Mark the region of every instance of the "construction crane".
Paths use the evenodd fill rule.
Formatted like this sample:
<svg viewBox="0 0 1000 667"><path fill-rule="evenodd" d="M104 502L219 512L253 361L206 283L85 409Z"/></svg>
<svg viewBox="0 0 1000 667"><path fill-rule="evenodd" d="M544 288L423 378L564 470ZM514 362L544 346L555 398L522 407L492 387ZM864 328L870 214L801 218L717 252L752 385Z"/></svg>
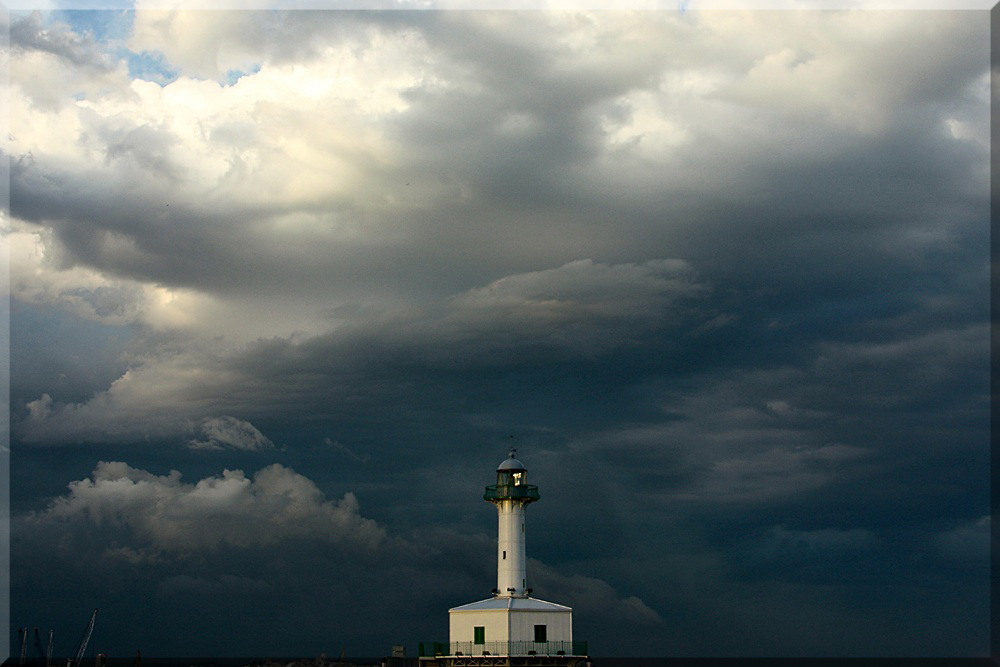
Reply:
<svg viewBox="0 0 1000 667"><path fill-rule="evenodd" d="M28 628L27 627L23 628L19 628L18 632L20 636L20 655L19 664L21 665L25 664L28 635Z"/></svg>
<svg viewBox="0 0 1000 667"><path fill-rule="evenodd" d="M74 652L74 657L69 658L67 662L67 667L79 667L94 629L94 626L98 609L95 608L91 616L88 624Z"/></svg>
<svg viewBox="0 0 1000 667"><path fill-rule="evenodd" d="M34 628L34 645L33 643L34 653L32 663L37 665L40 667L43 663L45 656L42 649L40 636L38 628Z"/></svg>

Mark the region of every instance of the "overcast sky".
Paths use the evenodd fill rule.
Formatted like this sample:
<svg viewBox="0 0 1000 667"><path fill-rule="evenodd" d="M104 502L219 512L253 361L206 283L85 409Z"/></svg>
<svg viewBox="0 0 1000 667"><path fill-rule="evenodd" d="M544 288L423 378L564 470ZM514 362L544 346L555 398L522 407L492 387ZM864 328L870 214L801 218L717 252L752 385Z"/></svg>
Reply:
<svg viewBox="0 0 1000 667"><path fill-rule="evenodd" d="M986 11L699 11L696 0L654 12L160 11L14 11L10 17L10 99L11 625L55 629L55 653L68 654L96 606L95 649L112 655L386 655L393 643L447 640L447 608L487 597L495 584L496 512L481 496L512 441L543 498L527 512L528 578L536 596L574 607L575 634L595 656L987 655L989 630L989 25Z"/></svg>

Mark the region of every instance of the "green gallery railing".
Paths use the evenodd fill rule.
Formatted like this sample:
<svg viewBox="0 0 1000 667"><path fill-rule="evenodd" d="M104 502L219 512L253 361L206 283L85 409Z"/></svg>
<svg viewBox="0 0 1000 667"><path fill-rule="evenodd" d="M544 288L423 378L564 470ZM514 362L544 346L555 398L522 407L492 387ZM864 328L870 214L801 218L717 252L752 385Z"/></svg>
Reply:
<svg viewBox="0 0 1000 667"><path fill-rule="evenodd" d="M484 643L464 642L453 642L449 643L433 642L421 642L418 646L418 657L449 656L482 656L486 655L503 656L552 655L587 656L587 641L559 641L543 642L521 641L493 641Z"/></svg>
<svg viewBox="0 0 1000 667"><path fill-rule="evenodd" d="M526 499L532 501L536 501L540 498L537 485L531 485L523 484L521 485L494 485L486 486L484 494L484 500L490 501L506 499Z"/></svg>

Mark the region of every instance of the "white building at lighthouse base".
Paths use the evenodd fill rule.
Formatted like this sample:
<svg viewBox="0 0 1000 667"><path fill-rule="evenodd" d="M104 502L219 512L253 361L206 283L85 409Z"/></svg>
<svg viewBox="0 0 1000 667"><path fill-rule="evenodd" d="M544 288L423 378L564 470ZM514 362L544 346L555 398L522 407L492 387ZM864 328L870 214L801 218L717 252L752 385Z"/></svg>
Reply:
<svg viewBox="0 0 1000 667"><path fill-rule="evenodd" d="M565 606L529 597L495 597L449 609L449 622L450 652L457 655L505 655L509 653L517 655L574 655L572 631L572 608Z"/></svg>

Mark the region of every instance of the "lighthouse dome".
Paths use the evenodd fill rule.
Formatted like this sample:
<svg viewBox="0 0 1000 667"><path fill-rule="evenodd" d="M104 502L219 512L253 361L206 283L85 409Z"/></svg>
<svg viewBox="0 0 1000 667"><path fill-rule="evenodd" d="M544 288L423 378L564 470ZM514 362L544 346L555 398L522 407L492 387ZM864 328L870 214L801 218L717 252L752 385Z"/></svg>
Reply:
<svg viewBox="0 0 1000 667"><path fill-rule="evenodd" d="M525 465L515 458L515 451L513 450L509 453L509 457L500 463L496 471L505 471L509 472L516 471L526 471Z"/></svg>

